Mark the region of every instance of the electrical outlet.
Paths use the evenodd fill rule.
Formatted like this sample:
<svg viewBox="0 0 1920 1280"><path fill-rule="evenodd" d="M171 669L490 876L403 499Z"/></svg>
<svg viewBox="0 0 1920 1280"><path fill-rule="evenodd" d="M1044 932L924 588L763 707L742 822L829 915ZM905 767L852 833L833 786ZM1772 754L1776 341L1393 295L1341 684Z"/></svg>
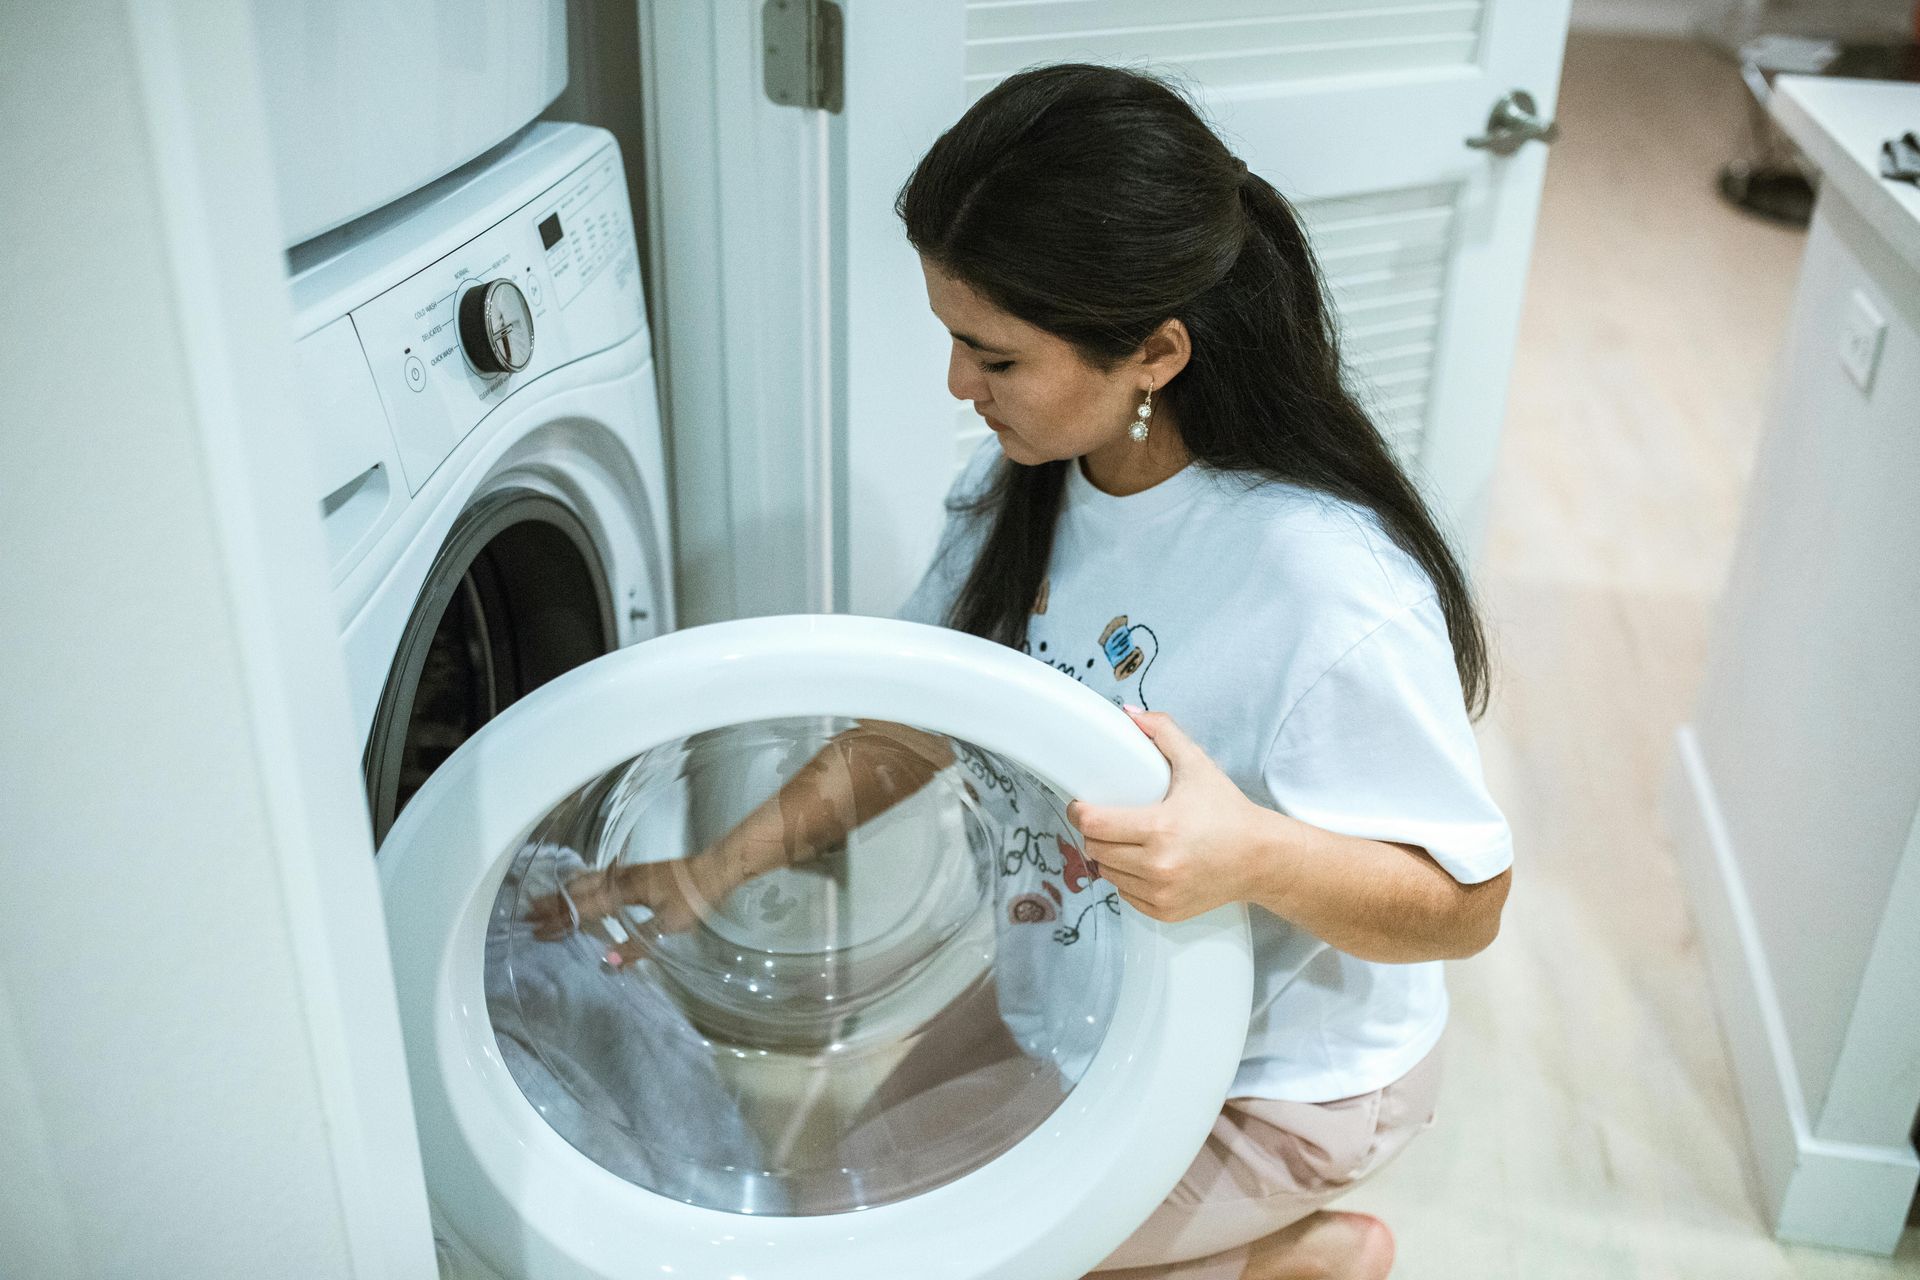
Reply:
<svg viewBox="0 0 1920 1280"><path fill-rule="evenodd" d="M1870 391L1879 360L1887 326L1883 317L1864 293L1856 289L1851 296L1849 309L1841 337L1839 353L1841 363L1862 391Z"/></svg>

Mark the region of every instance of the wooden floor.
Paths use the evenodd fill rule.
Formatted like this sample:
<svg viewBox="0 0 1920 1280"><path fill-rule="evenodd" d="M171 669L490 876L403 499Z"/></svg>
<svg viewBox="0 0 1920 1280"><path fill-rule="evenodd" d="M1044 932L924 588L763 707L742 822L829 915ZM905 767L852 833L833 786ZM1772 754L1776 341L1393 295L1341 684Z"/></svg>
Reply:
<svg viewBox="0 0 1920 1280"><path fill-rule="evenodd" d="M1481 586L1500 664L1495 706L1480 728L1490 781L1514 825L1518 862L1503 935L1487 953L1451 968L1454 1014L1441 1122L1347 1205L1383 1215L1400 1236L1399 1280L1920 1277L1920 1231L1911 1229L1894 1261L1776 1244L1763 1222L1723 1039L1657 801L1675 726L1688 717L1702 664L1711 606L1725 574L1804 235L1751 219L1719 201L1711 180L1743 140L1745 98L1731 66L1706 48L1675 42L1576 35L1569 52L1496 487Z"/></svg>

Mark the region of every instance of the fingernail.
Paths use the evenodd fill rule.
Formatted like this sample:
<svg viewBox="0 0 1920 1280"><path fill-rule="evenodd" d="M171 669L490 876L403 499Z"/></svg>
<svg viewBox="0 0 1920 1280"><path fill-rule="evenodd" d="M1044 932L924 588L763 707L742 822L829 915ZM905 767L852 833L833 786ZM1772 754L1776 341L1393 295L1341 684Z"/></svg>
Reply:
<svg viewBox="0 0 1920 1280"><path fill-rule="evenodd" d="M618 950L609 948L604 957L605 962L611 967L618 968L622 966L624 962L624 958Z"/></svg>
<svg viewBox="0 0 1920 1280"><path fill-rule="evenodd" d="M1135 715L1144 714L1144 709L1138 706L1131 704L1123 704L1123 709L1129 713Z"/></svg>

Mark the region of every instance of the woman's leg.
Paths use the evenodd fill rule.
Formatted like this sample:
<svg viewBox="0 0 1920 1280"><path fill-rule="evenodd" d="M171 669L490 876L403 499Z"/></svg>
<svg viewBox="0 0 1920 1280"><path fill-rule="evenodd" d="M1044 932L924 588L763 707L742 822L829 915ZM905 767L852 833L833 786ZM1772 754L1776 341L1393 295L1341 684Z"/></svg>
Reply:
<svg viewBox="0 0 1920 1280"><path fill-rule="evenodd" d="M1098 1280L1303 1280L1378 1280L1392 1264L1392 1234L1368 1215L1325 1211L1323 1207L1371 1177L1432 1121L1439 1082L1438 1049L1399 1080L1374 1093L1318 1104L1256 1099L1230 1099L1185 1176L1154 1214L1102 1265Z"/></svg>
<svg viewBox="0 0 1920 1280"><path fill-rule="evenodd" d="M1319 1209L1306 1218L1249 1246L1240 1280L1385 1280L1391 1270L1395 1251L1394 1239L1386 1224L1371 1215Z"/></svg>
<svg viewBox="0 0 1920 1280"><path fill-rule="evenodd" d="M1011 1061L1023 1060L1024 1055L999 1015L995 985L989 977L977 981L923 1029L915 1045L889 1073L863 1109L862 1120L902 1106L939 1085Z"/></svg>
<svg viewBox="0 0 1920 1280"><path fill-rule="evenodd" d="M993 1134L1010 1139L1031 1131L1055 1110L1069 1089L1052 1062L1027 1056L999 1016L995 986L984 979L944 1010L921 1033L915 1046L896 1064L853 1117L837 1146L840 1167L857 1171L865 1194L882 1199L923 1191L998 1154ZM977 1130L985 1117L994 1118L984 1135Z"/></svg>
<svg viewBox="0 0 1920 1280"><path fill-rule="evenodd" d="M1394 1258L1394 1240L1386 1224L1370 1215L1317 1209L1302 1220L1250 1244L1198 1259L1164 1265L1095 1272L1096 1280L1386 1280Z"/></svg>

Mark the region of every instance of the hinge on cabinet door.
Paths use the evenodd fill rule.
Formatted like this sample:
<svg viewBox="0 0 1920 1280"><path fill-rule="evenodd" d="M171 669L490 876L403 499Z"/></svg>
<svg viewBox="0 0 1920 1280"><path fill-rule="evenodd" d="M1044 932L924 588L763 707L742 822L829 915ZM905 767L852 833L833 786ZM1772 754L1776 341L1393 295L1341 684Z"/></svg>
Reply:
<svg viewBox="0 0 1920 1280"><path fill-rule="evenodd" d="M843 105L842 10L831 0L766 0L762 12L765 92L777 104L840 112Z"/></svg>

